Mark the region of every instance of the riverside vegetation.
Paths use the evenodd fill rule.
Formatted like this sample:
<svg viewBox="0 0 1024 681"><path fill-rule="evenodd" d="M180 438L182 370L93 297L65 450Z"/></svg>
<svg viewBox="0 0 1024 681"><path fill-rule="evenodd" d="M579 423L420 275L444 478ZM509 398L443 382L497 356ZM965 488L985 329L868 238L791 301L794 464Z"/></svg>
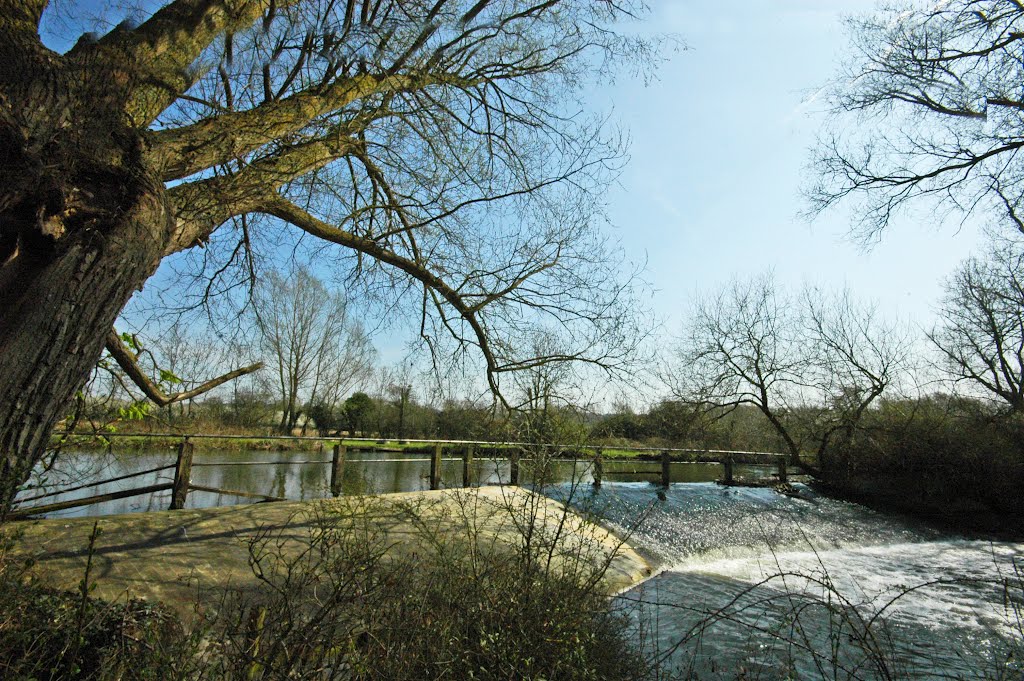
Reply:
<svg viewBox="0 0 1024 681"><path fill-rule="evenodd" d="M600 582L611 560L590 560L597 546L581 541L568 562L553 554L564 549L536 524L537 510L525 506L520 544L482 551L471 527L464 537L441 534L425 524L418 528L420 550L396 553L371 515L316 511L298 551L284 550L281 531L267 528L248 539L249 561L260 588L199 594L190 617L181 616L181 609L136 600L112 603L93 598L92 552L98 530L90 537L90 557L77 592L57 592L31 580L29 567L9 554L13 529L9 527L0 559L0 594L6 606L0 617L0 674L6 678L67 679L410 679L437 678L480 679L628 679L657 677L655 668L631 642L625 611L608 599Z"/></svg>

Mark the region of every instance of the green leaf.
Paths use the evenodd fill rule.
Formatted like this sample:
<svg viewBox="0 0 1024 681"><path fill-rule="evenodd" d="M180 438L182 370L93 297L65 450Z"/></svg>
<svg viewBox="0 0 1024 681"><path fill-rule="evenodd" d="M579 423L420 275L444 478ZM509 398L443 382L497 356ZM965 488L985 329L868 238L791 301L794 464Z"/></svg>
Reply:
<svg viewBox="0 0 1024 681"><path fill-rule="evenodd" d="M162 369L160 371L160 380L173 385L182 383L182 379L177 376L172 372L168 370Z"/></svg>
<svg viewBox="0 0 1024 681"><path fill-rule="evenodd" d="M118 412L121 419L126 420L141 420L148 416L151 406L149 402L145 401L137 401L126 407L119 408Z"/></svg>

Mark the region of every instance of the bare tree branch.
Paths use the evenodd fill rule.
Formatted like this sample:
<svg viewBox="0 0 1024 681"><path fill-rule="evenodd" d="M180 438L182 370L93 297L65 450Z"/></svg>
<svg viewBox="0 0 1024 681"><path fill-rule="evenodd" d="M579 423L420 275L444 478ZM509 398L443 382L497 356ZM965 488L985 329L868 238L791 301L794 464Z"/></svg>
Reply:
<svg viewBox="0 0 1024 681"><path fill-rule="evenodd" d="M1018 241L990 237L987 253L982 258L970 258L964 261L947 281L939 310L940 322L927 336L940 352L946 368L955 379L979 387L1017 412L1024 411L1024 261Z"/></svg>
<svg viewBox="0 0 1024 681"><path fill-rule="evenodd" d="M1018 3L1005 0L955 0L941 3L891 6L872 14L847 21L853 53L846 71L827 89L837 131L827 134L816 150L812 162L817 178L807 192L812 216L842 201L856 201L859 237L875 238L902 208L921 199L963 215L1014 210L1024 195L1024 166L1020 154L1024 141L1024 128L1019 84L1024 77L1019 47L1024 36L1024 11Z"/></svg>
<svg viewBox="0 0 1024 681"><path fill-rule="evenodd" d="M236 369L213 379L207 381L192 389L166 395L138 364L137 357L123 342L116 330L112 329L106 338L106 349L135 385L141 389L147 397L160 407L194 398L230 381L263 368L264 364L260 362Z"/></svg>

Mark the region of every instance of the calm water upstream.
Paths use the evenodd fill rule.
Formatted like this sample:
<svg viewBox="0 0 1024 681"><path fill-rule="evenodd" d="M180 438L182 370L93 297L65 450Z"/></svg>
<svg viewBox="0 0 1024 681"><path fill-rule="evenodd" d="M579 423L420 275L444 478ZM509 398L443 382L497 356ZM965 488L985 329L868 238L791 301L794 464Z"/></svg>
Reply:
<svg viewBox="0 0 1024 681"><path fill-rule="evenodd" d="M955 537L918 523L800 489L801 498L785 497L767 489L723 488L711 482L721 474L718 465L673 465L673 485L662 495L654 484L627 480L656 480L658 463L605 463L606 483L600 490L565 483L574 476L589 483L585 467L558 463L554 471L561 480L550 492L604 518L663 569L656 577L620 597L639 625L646 645L657 648L673 665L706 678L734 678L741 669L748 678L994 678L1001 667L1005 678L1024 678L1016 660L1005 665L1011 641L1024 639L1017 616L1024 594L1015 570L1024 544ZM326 497L329 483L328 465L299 463L330 456L307 452L196 453L195 484L301 499ZM424 455L350 451L343 481L346 494L428 489L429 466ZM46 477L47 485L66 485L108 478L173 462L172 451L137 454L68 453ZM170 501L165 493L63 511L54 515L91 515L165 509ZM50 501L170 481L170 471L44 500ZM477 460L473 479L484 483L508 480L508 463ZM188 506L210 506L237 503L239 498L193 491ZM443 484L461 485L462 461L444 461ZM768 470L737 466L737 474L766 474ZM246 461L286 461L283 465L236 465ZM650 472L615 477L613 470ZM386 463L359 462L368 459L392 459ZM524 481L529 481L529 468L524 463Z"/></svg>
<svg viewBox="0 0 1024 681"><path fill-rule="evenodd" d="M314 499L329 496L331 453L260 451L219 452L196 451L191 478L196 485L249 492L293 499ZM425 453L403 453L348 450L343 482L344 493L349 495L424 490L429 489L429 462ZM68 452L62 454L53 470L35 476L31 482L37 488L23 494L22 498L175 463L175 454L172 450L128 453ZM50 517L63 517L166 510L170 502L170 491L145 496L122 499L52 513ZM46 504L173 481L173 468L160 472L46 498L31 504ZM606 475L620 480L657 479L661 469L658 462L605 462ZM509 462L480 458L474 461L472 477L475 484L495 484L509 479ZM672 466L672 481L677 482L713 481L722 475L718 464L681 464ZM207 507L252 502L232 495L197 491L189 493L187 507ZM575 476L589 479L586 466L566 461L552 463L554 479L567 480ZM442 485L459 487L462 483L462 460L444 460L442 466ZM736 466L736 474L751 476L767 475L771 469L752 466ZM531 478L530 464L525 460L521 468L522 481L527 484Z"/></svg>

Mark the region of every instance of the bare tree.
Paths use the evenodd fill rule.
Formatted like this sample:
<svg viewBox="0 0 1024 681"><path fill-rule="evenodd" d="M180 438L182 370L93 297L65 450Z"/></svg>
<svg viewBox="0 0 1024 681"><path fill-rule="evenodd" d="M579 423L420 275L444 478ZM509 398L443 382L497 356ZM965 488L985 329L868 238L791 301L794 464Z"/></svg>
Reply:
<svg viewBox="0 0 1024 681"><path fill-rule="evenodd" d="M1007 404L1013 412L1024 412L1024 255L1019 242L991 239L988 251L983 258L972 257L964 261L945 283L944 295L938 311L941 322L927 335L940 352L945 367L957 380L965 381Z"/></svg>
<svg viewBox="0 0 1024 681"><path fill-rule="evenodd" d="M736 280L717 294L700 300L676 350L670 380L677 397L726 413L742 404L753 405L763 414L779 436L794 464L801 464L800 453L809 447L819 460L836 431L852 429L871 403L897 378L906 354L906 337L882 321L874 308L856 304L848 292L832 296L808 287L797 297L779 290L771 273L745 280Z"/></svg>
<svg viewBox="0 0 1024 681"><path fill-rule="evenodd" d="M574 344L570 359L613 368L623 361L631 288L617 279L614 255L596 232L600 191L622 160L618 141L572 105L590 73L602 73L621 57L647 59L651 45L614 33L615 23L640 9L640 2L495 0L168 0L138 23L103 15L103 36L85 33L63 54L46 46L38 34L49 0L0 0L0 505L0 516L45 448L54 425L98 358L119 311L166 257L201 247L223 248L250 273L258 272L251 247L270 229L335 245L324 252L352 275L373 275L382 288L412 286L420 293L420 329L439 354L471 350L479 355L492 390L500 390L500 377L537 359L520 357L508 339L525 326L546 321L563 326Z"/></svg>
<svg viewBox="0 0 1024 681"><path fill-rule="evenodd" d="M762 412L779 435L795 463L799 462L800 444L785 422L786 414L802 402L802 375L806 365L796 335L798 322L788 301L780 299L772 275L767 274L744 281L736 280L716 295L700 299L676 352L677 363L672 378L675 393L681 398L714 407L735 407L742 404L754 405Z"/></svg>
<svg viewBox="0 0 1024 681"><path fill-rule="evenodd" d="M813 417L809 430L816 441L816 457L819 462L836 434L851 435L867 409L888 390L894 387L908 368L911 339L906 329L884 320L875 305L856 301L848 289L833 293L816 288L805 287L802 293L802 340L807 366L805 376L813 391L815 406L805 411Z"/></svg>
<svg viewBox="0 0 1024 681"><path fill-rule="evenodd" d="M346 301L339 293L331 291L304 267L295 267L287 276L275 271L269 272L257 289L256 302L258 323L273 376L273 383L280 400L281 418L279 427L282 433L290 434L295 427L306 404L323 402L335 407L353 385L370 374L375 354L373 347L360 326L349 321Z"/></svg>
<svg viewBox="0 0 1024 681"><path fill-rule="evenodd" d="M1007 213L1018 229L1024 231L1021 212L1024 189L1024 99L1020 85L1024 78L1021 50L1024 43L1024 4L1014 0L952 0L945 2L891 4L873 14L847 20L854 49L850 64L829 90L838 125L820 142L814 161L820 182L809 190L813 211L820 211L843 199L859 199L860 232L863 237L876 236L906 204L922 199L937 202L943 209L966 215L994 210Z"/></svg>
<svg viewBox="0 0 1024 681"><path fill-rule="evenodd" d="M565 438L563 413L582 402L579 386L581 380L568 364L554 363L539 363L516 376L516 391L518 398L511 406L521 417L518 421L520 429L515 439L533 443L554 444L564 443ZM562 340L554 333L541 331L520 340L537 357L553 356L560 353Z"/></svg>

